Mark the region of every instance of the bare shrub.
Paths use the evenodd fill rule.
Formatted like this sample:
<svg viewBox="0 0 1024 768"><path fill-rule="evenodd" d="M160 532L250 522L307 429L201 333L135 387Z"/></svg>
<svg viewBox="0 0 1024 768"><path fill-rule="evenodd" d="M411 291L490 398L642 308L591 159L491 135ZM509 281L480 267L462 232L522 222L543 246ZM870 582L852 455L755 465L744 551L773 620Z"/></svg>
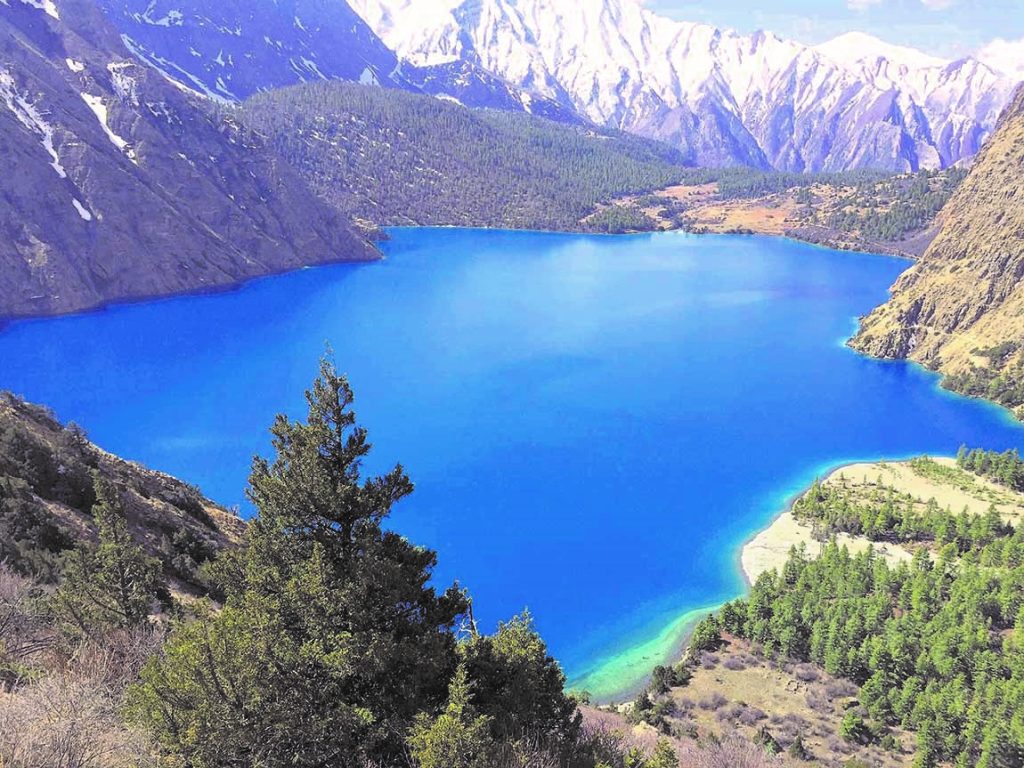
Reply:
<svg viewBox="0 0 1024 768"><path fill-rule="evenodd" d="M852 747L841 739L833 738L828 741L827 747L832 753L845 755L849 754L853 751Z"/></svg>
<svg viewBox="0 0 1024 768"><path fill-rule="evenodd" d="M54 657L48 674L0 697L0 765L9 768L144 768L152 765L150 745L145 738L126 727L120 716L127 685L137 677L141 665L160 645L163 636L153 628L117 631L95 641L86 642L72 649L62 658Z"/></svg>
<svg viewBox="0 0 1024 768"><path fill-rule="evenodd" d="M818 671L813 665L807 664L799 664L794 667L793 674L797 679L803 682L814 682L820 679L820 675Z"/></svg>
<svg viewBox="0 0 1024 768"><path fill-rule="evenodd" d="M745 706L739 714L737 720L743 725L751 727L755 725L759 722L767 718L765 712L756 707Z"/></svg>
<svg viewBox="0 0 1024 768"><path fill-rule="evenodd" d="M688 760L684 764L689 768L775 768L783 764L780 758L771 756L761 747L749 741L738 739L730 739L718 744L710 745L687 756Z"/></svg>
<svg viewBox="0 0 1024 768"><path fill-rule="evenodd" d="M723 665L727 670L736 671L740 671L746 669L746 664L742 658L735 656L729 656L724 660Z"/></svg>
<svg viewBox="0 0 1024 768"><path fill-rule="evenodd" d="M143 738L125 728L119 716L119 698L113 697L108 687L93 680L75 678L67 674L54 674L21 689L17 693L0 696L0 763L7 768L114 768L151 765L148 747Z"/></svg>
<svg viewBox="0 0 1024 768"><path fill-rule="evenodd" d="M830 698L822 687L816 686L807 691L805 695L805 700L808 707L812 710L820 714L830 714L834 711Z"/></svg>
<svg viewBox="0 0 1024 768"><path fill-rule="evenodd" d="M687 697L680 697L676 702L677 709L682 712L689 712L693 710L696 705L694 701Z"/></svg>
<svg viewBox="0 0 1024 768"><path fill-rule="evenodd" d="M0 563L0 670L27 663L50 647L54 635L48 628L44 618L37 606L40 589L36 583L17 574L4 563ZM14 681L8 680L8 685Z"/></svg>
<svg viewBox="0 0 1024 768"><path fill-rule="evenodd" d="M787 746L791 743L796 740L797 736L803 735L807 730L810 725L806 719L794 713L783 716L773 716L770 721L773 727L773 732L780 743Z"/></svg>
<svg viewBox="0 0 1024 768"><path fill-rule="evenodd" d="M700 653L699 662L702 667L706 669L712 669L721 661L717 655L706 651Z"/></svg>
<svg viewBox="0 0 1024 768"><path fill-rule="evenodd" d="M715 692L707 696L701 698L698 702L698 706L702 709L708 711L713 711L719 709L727 703L727 700L725 696L719 692Z"/></svg>
<svg viewBox="0 0 1024 768"><path fill-rule="evenodd" d="M856 696L859 690L857 686L849 680L843 679L836 679L828 682L825 687L826 693L830 699L844 698L849 697Z"/></svg>

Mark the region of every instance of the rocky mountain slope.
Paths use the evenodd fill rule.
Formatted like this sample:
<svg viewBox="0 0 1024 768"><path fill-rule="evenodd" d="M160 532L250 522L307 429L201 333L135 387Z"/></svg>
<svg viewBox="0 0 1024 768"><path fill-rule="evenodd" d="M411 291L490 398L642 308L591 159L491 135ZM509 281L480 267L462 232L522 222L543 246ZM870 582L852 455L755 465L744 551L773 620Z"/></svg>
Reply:
<svg viewBox="0 0 1024 768"><path fill-rule="evenodd" d="M89 0L0 0L0 152L6 163L0 181L0 317L67 312L96 306L108 301L219 287L245 278L319 262L374 258L377 253L338 211L321 202L289 166L233 120L210 115L207 106L131 56L115 30Z"/></svg>
<svg viewBox="0 0 1024 768"><path fill-rule="evenodd" d="M1024 418L1024 88L1020 89L1004 114L997 131L987 143L966 180L940 214L940 232L922 260L904 274L894 286L892 299L867 317L853 343L854 348L881 357L914 359L947 375L946 384L954 390L995 400L1015 409Z"/></svg>
<svg viewBox="0 0 1024 768"><path fill-rule="evenodd" d="M179 591L203 591L198 567L221 549L239 542L246 524L238 517L203 497L199 490L179 480L111 455L94 445L77 426L61 424L48 409L27 403L8 393L0 392L0 561L17 570L46 577L54 575L60 554L82 541L95 540L96 532L91 510L96 500L95 482L111 483L120 498L132 536L147 552L161 560L171 587Z"/></svg>
<svg viewBox="0 0 1024 768"><path fill-rule="evenodd" d="M400 0L351 0L351 4L396 53L417 66L436 66L457 61L473 61L526 91L575 109L596 123L667 141L684 150L695 164L738 164L798 171L839 170L870 167L902 172L945 167L976 153L1012 92L1014 80L973 59L947 62L860 35L848 35L816 49L763 32L745 36L703 24L678 22L655 15L633 0Z"/></svg>
<svg viewBox="0 0 1024 768"><path fill-rule="evenodd" d="M575 112L545 99L532 97L470 61L419 67L400 61L344 0L279 0L255 3L241 0L98 0L100 6L123 34L127 46L141 58L184 87L218 100L236 102L266 90L312 81L339 80L400 89L457 100L469 106L528 112L571 122L580 121Z"/></svg>

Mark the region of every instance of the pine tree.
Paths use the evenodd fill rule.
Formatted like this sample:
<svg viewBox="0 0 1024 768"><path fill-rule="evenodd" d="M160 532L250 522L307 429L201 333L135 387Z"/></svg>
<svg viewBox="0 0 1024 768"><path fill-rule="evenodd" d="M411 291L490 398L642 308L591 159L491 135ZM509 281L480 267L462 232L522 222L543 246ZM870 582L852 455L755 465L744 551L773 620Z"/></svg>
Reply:
<svg viewBox="0 0 1024 768"><path fill-rule="evenodd" d="M113 628L125 628L140 625L147 621L161 585L160 561L147 555L131 536L119 491L110 481L97 478L95 484L97 501L93 513L98 532L98 544L83 543L67 555L63 569L60 588L55 597L55 604L72 632L91 635Z"/></svg>
<svg viewBox="0 0 1024 768"><path fill-rule="evenodd" d="M347 382L326 361L308 397L308 417L300 424L279 416L272 429L275 460L255 459L249 492L259 514L247 529L245 545L217 568L226 602L224 609L174 631L163 656L150 661L131 697L131 713L169 747L200 767L258 765L262 768L355 767L370 761L389 762L405 751L406 736L418 713L434 711L443 704L458 662L453 627L468 605L462 592L453 586L439 595L429 583L436 555L381 527L393 505L413 489L401 466L381 477L361 479L361 463L371 448L351 409L353 397Z"/></svg>
<svg viewBox="0 0 1024 768"><path fill-rule="evenodd" d="M486 716L478 715L471 702L471 691L465 665L460 664L449 688L448 702L443 713L434 719L422 713L417 719L409 738L411 753L419 768L489 768L496 746L490 735L490 720Z"/></svg>

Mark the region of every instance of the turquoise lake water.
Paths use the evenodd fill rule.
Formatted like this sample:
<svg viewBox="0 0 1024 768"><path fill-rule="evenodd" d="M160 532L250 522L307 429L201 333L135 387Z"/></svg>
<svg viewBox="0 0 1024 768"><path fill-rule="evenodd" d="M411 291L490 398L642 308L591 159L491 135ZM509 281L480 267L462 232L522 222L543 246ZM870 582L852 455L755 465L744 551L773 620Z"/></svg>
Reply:
<svg viewBox="0 0 1024 768"><path fill-rule="evenodd" d="M371 470L403 462L418 488L395 512L392 526L440 552L439 581L459 580L473 592L477 618L489 626L527 607L574 683L605 699L633 689L653 665L675 654L690 618L744 590L736 562L739 547L796 492L830 467L851 460L953 453L962 442L997 449L1024 446L1024 431L1000 409L938 390L936 377L912 365L867 360L842 346L857 317L886 299L887 288L908 263L884 257L831 251L780 239L671 233L617 238L447 229L395 229L383 263L323 267L257 281L233 292L128 305L79 316L12 323L0 332L0 384L81 424L102 447L194 482L222 504L241 503L251 455L270 451L266 430L277 410L296 416L327 343L356 390L358 413L376 447Z"/></svg>

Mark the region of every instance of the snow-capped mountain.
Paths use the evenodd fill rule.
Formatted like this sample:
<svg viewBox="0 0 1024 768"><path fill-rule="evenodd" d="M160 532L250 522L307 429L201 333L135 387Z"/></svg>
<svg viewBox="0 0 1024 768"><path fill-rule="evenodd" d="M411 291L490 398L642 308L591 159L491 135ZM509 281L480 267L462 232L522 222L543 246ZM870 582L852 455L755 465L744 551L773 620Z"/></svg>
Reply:
<svg viewBox="0 0 1024 768"><path fill-rule="evenodd" d="M657 16L633 0L351 0L351 5L399 56L420 67L472 61L526 91L575 109L597 123L668 141L684 149L695 162L706 164L740 163L791 170L834 170L862 167L910 170L947 166L973 154L994 126L1015 85L1013 79L976 60L947 61L856 33L813 48L763 32L745 35L703 24L679 22Z"/></svg>
<svg viewBox="0 0 1024 768"><path fill-rule="evenodd" d="M471 106L535 112L554 119L577 120L575 113L530 96L470 61L447 62L437 67L418 67L401 62L344 0L155 0L96 0L122 33L127 47L178 84L217 100L239 101L261 91L308 81L335 79L423 92L456 100Z"/></svg>

